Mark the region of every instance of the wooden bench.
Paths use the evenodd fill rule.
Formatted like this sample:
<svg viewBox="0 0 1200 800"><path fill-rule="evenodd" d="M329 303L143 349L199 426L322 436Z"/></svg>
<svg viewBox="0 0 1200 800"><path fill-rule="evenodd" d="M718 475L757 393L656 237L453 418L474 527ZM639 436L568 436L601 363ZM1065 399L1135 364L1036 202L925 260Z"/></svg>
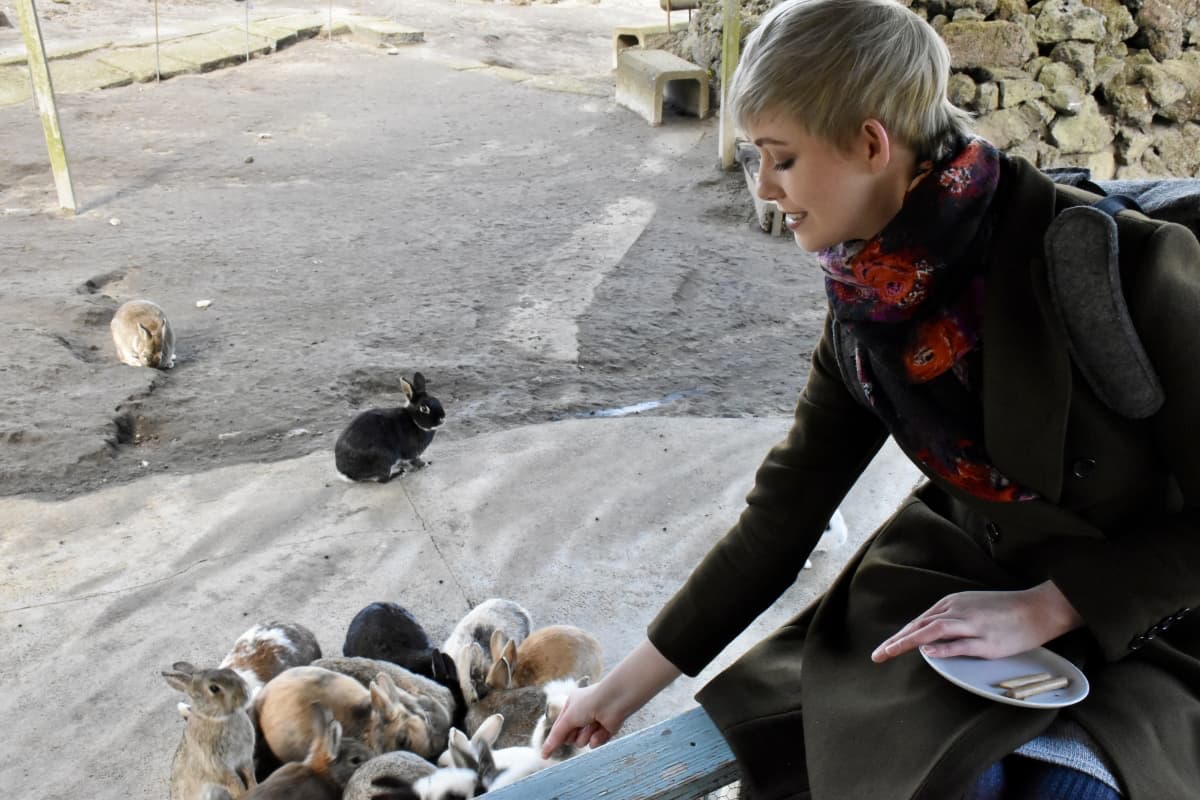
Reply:
<svg viewBox="0 0 1200 800"><path fill-rule="evenodd" d="M709 77L706 70L664 50L635 48L625 48L618 55L615 98L616 102L640 114L654 127L662 124L664 103L669 103L694 116L705 119L709 112Z"/></svg>
<svg viewBox="0 0 1200 800"><path fill-rule="evenodd" d="M691 800L735 782L739 778L736 762L723 738L703 709L696 708L644 730L615 739L603 746L536 773L507 787L488 793L490 800L598 800Z"/></svg>
<svg viewBox="0 0 1200 800"><path fill-rule="evenodd" d="M628 47L659 48L669 42L668 26L661 24L652 25L634 25L618 26L614 28L613 37L613 69L618 68L618 59L620 51Z"/></svg>

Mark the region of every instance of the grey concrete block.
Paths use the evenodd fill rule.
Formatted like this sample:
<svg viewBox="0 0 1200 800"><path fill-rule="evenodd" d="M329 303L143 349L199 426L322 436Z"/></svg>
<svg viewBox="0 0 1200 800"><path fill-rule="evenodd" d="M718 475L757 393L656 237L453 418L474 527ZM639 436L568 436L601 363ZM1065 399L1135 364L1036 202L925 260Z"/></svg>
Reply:
<svg viewBox="0 0 1200 800"><path fill-rule="evenodd" d="M709 110L709 77L706 70L664 50L633 48L626 48L619 53L616 80L616 102L640 114L654 127L662 124L664 102L674 103L686 112L701 118L707 117Z"/></svg>
<svg viewBox="0 0 1200 800"><path fill-rule="evenodd" d="M101 55L99 60L104 63L131 75L134 81L141 82L156 80L156 68L163 80L181 74L196 73L200 71L198 65L176 59L160 53L156 62L154 46L142 47L121 48Z"/></svg>

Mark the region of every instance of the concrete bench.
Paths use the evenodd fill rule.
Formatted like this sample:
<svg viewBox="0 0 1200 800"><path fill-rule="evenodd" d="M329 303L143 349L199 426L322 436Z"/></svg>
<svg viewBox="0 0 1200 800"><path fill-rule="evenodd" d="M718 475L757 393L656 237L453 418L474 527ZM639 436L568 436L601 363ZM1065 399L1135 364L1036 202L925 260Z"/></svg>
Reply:
<svg viewBox="0 0 1200 800"><path fill-rule="evenodd" d="M706 70L666 51L654 49L627 48L619 52L615 96L616 102L640 114L654 127L662 124L664 103L669 103L694 116L705 119L709 112L709 77Z"/></svg>
<svg viewBox="0 0 1200 800"><path fill-rule="evenodd" d="M613 34L613 69L618 68L618 59L620 51L630 47L659 48L668 43L670 39L668 25L660 24L651 25L628 25L615 27Z"/></svg>
<svg viewBox="0 0 1200 800"><path fill-rule="evenodd" d="M735 782L739 778L736 762L723 738L703 709L696 708L644 730L615 739L603 746L536 773L509 786L489 793L489 800L529 800L533 798L552 798L559 800L691 800Z"/></svg>

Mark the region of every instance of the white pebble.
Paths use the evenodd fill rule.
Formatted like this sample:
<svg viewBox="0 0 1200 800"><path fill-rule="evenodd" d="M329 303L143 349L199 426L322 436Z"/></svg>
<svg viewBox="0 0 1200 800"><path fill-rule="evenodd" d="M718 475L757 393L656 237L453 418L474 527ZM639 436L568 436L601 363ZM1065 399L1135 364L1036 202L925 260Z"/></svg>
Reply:
<svg viewBox="0 0 1200 800"><path fill-rule="evenodd" d="M121 219L114 217L109 220L109 224L113 226L119 226L121 223Z"/></svg>
<svg viewBox="0 0 1200 800"><path fill-rule="evenodd" d="M203 299L195 302L195 306L200 309L205 309L211 306L213 301L209 299Z"/></svg>
<svg viewBox="0 0 1200 800"><path fill-rule="evenodd" d="M273 139L272 134L268 132L263 132L258 134L258 139L262 140Z"/></svg>

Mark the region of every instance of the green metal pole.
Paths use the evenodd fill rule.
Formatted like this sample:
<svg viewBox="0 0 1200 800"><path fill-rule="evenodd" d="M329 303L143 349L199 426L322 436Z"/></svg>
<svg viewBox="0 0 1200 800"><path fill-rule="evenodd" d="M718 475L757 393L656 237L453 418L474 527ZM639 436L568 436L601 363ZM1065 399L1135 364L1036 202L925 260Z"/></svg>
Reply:
<svg viewBox="0 0 1200 800"><path fill-rule="evenodd" d="M722 43L720 67L720 120L718 140L722 167L728 170L734 166L735 158L735 122L728 110L727 100L729 87L739 58L741 34L739 0L723 0L722 33Z"/></svg>
<svg viewBox="0 0 1200 800"><path fill-rule="evenodd" d="M63 209L75 212L77 208L67 160L67 155L58 118L52 83L34 0L15 0L27 52L27 58L36 100L42 122L60 205Z"/></svg>

